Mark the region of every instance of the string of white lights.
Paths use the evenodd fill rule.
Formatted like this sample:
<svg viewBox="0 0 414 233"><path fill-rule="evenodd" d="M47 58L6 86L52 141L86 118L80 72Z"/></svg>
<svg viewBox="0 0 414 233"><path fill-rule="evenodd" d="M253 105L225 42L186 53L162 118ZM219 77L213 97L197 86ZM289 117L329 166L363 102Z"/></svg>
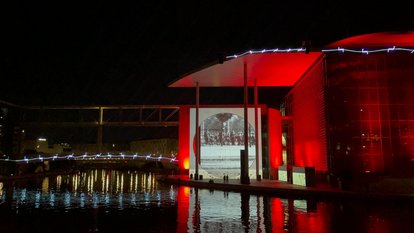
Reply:
<svg viewBox="0 0 414 233"><path fill-rule="evenodd" d="M403 51L409 52L413 54L414 54L414 49L412 48L406 48L393 46L393 47L386 48L380 49L372 49L374 50L364 49L359 50L353 49L348 49L339 47L334 49L323 49L320 51L325 52L346 52L357 53L366 54L382 52ZM295 48L281 49L275 48L277 49L270 49L254 50L250 50L243 53L227 56L226 55L226 59L230 59L237 58L247 55L251 54L272 53L279 53L300 52L304 52L307 50L304 48Z"/></svg>
<svg viewBox="0 0 414 233"><path fill-rule="evenodd" d="M342 48L340 47L333 49L323 49L322 52L343 52L341 53L348 52L355 53L366 54L382 52L387 52L389 53L393 51L405 51L414 54L414 49L410 48L405 48L393 46L393 47L386 48L380 49L376 49L372 50L364 49L359 50Z"/></svg>
<svg viewBox="0 0 414 233"><path fill-rule="evenodd" d="M241 57L250 54L270 53L281 53L298 52L304 52L305 50L305 48L295 48L281 49L275 48L277 49L270 49L254 50L250 50L240 54L230 55L231 56L226 56L226 59L231 59Z"/></svg>
<svg viewBox="0 0 414 233"><path fill-rule="evenodd" d="M68 154L70 155L62 156L54 155L52 156L38 155L38 157L33 158L29 158L26 156L22 159L15 159L17 160L9 159L0 159L0 161L7 161L19 163L25 162L26 163L33 162L37 162L60 160L72 160L93 159L141 159L157 161L165 160L174 163L178 162L177 158L165 157L161 155L157 157L153 157L152 155L138 155L136 154L132 155L128 155L122 154L116 155L108 154L104 155L100 154L90 155L86 154L80 155Z"/></svg>

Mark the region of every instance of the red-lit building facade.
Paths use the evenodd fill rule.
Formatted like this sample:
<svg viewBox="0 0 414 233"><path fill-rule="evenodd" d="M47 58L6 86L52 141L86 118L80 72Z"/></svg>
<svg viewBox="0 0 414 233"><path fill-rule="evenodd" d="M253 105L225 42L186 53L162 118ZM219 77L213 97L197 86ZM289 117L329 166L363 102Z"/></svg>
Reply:
<svg viewBox="0 0 414 233"><path fill-rule="evenodd" d="M390 176L414 176L414 31L405 32L376 33L352 37L329 44L323 50L307 52L300 50L273 50L253 51L237 56L230 56L224 63L214 65L188 75L170 85L170 87L194 87L196 82L201 87L215 86L236 87L243 87L243 74L248 77L247 85L251 87L274 86L292 86L291 91L285 96L279 109L262 109L261 113L266 123L262 124L263 170L268 169L268 177L272 176L281 165L304 167L313 167L319 173L340 176L351 176L361 174L378 174ZM180 169L188 170L190 145L189 140L189 107L185 106L180 113L179 152ZM248 69L243 72L244 64Z"/></svg>
<svg viewBox="0 0 414 233"><path fill-rule="evenodd" d="M393 34L366 35L333 43L330 47L346 46L358 49L388 49L387 51L372 53L327 53L326 58L326 112L328 126L327 133L329 144L327 152L331 158L330 168L333 172L338 173L346 171L363 172L367 173L372 172L392 175L414 175L414 55L413 51L414 43L414 32L403 34L395 34L395 40L383 42L381 36L392 39ZM407 50L395 50L395 48L410 48ZM357 41L366 42L360 45ZM376 44L375 38L379 40Z"/></svg>

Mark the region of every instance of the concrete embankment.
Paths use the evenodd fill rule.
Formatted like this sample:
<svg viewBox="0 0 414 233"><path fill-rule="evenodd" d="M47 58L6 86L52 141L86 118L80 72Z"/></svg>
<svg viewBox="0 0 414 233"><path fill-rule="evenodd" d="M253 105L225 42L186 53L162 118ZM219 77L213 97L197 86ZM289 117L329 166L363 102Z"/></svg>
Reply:
<svg viewBox="0 0 414 233"><path fill-rule="evenodd" d="M414 194L396 193L391 193L371 192L367 191L361 192L343 190L325 185L321 185L314 187L306 187L273 180L251 181L250 184L241 184L239 180L230 180L226 181L222 180L193 180L189 179L185 176L160 176L158 181L170 184L184 186L188 186L197 188L218 190L236 192L245 192L260 195L270 195L290 198L309 199L322 199L345 200L374 201L393 201L414 202Z"/></svg>

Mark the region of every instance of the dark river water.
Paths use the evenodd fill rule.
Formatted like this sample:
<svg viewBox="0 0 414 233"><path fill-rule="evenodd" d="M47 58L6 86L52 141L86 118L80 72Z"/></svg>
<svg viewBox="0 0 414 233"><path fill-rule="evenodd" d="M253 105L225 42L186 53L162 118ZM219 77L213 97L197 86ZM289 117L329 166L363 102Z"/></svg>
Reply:
<svg viewBox="0 0 414 233"><path fill-rule="evenodd" d="M200 232L304 232L308 233L353 232L365 233L370 232L390 233L399 232L414 232L414 203L343 201L300 200L198 189L187 187L178 187L157 183L155 174L132 171L92 170L72 175L59 175L26 180L0 182L0 232Z"/></svg>

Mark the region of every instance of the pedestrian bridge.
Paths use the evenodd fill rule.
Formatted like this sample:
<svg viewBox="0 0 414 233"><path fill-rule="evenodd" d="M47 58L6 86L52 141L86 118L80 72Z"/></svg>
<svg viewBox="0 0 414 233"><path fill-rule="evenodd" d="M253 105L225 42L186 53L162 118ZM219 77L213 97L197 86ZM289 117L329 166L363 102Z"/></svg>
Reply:
<svg viewBox="0 0 414 233"><path fill-rule="evenodd" d="M130 154L103 154L89 154L77 155L73 154L53 155L35 155L37 156L30 155L24 156L24 159L0 159L0 161L6 161L18 163L28 163L49 161L68 160L93 161L120 161L131 160L152 161L167 162L175 164L179 161L174 158L176 157L167 157L160 155L156 156L151 154L146 155Z"/></svg>
<svg viewBox="0 0 414 233"><path fill-rule="evenodd" d="M21 159L0 159L1 169L0 175L18 175L35 173L39 173L47 171L57 171L62 170L66 171L76 169L98 168L101 167L117 169L130 169L153 170L161 170L172 171L177 168L178 160L174 157L159 155L147 154L149 155L129 154L109 154L84 154L80 155L70 154L42 155L27 155Z"/></svg>

